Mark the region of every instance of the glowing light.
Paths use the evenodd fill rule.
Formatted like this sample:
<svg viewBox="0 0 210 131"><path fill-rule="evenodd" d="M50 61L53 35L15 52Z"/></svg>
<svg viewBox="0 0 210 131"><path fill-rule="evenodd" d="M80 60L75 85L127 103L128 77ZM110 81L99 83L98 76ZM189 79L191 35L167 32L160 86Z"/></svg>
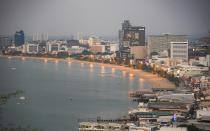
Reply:
<svg viewBox="0 0 210 131"><path fill-rule="evenodd" d="M46 59L44 59L44 62L47 63L49 61Z"/></svg>
<svg viewBox="0 0 210 131"><path fill-rule="evenodd" d="M144 88L144 79L140 78L139 79L139 84L140 88Z"/></svg>
<svg viewBox="0 0 210 131"><path fill-rule="evenodd" d="M56 65L58 62L58 60L55 60Z"/></svg>
<svg viewBox="0 0 210 131"><path fill-rule="evenodd" d="M135 75L131 73L130 72L129 76L132 77Z"/></svg>
<svg viewBox="0 0 210 131"><path fill-rule="evenodd" d="M90 55L91 60L94 56L92 55Z"/></svg>
<svg viewBox="0 0 210 131"><path fill-rule="evenodd" d="M93 68L95 66L92 64L90 64L90 67Z"/></svg>
<svg viewBox="0 0 210 131"><path fill-rule="evenodd" d="M68 64L70 65L71 63L69 60Z"/></svg>
<svg viewBox="0 0 210 131"><path fill-rule="evenodd" d="M112 73L115 73L115 68L112 68Z"/></svg>
<svg viewBox="0 0 210 131"><path fill-rule="evenodd" d="M144 82L144 79L140 78L139 79L140 82Z"/></svg>
<svg viewBox="0 0 210 131"><path fill-rule="evenodd" d="M8 59L11 59L13 57L9 56Z"/></svg>
<svg viewBox="0 0 210 131"><path fill-rule="evenodd" d="M20 58L24 61L25 59L25 57Z"/></svg>
<svg viewBox="0 0 210 131"><path fill-rule="evenodd" d="M104 74L105 72L105 67L103 66L101 66L101 74Z"/></svg>

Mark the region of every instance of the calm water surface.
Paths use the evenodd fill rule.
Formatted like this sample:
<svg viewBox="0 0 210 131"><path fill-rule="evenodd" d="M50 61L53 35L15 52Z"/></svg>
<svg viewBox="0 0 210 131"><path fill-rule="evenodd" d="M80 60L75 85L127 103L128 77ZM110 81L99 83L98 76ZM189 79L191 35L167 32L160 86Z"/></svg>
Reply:
<svg viewBox="0 0 210 131"><path fill-rule="evenodd" d="M17 90L22 90L25 92L19 96L24 96L27 100L20 100L19 97L14 97L9 100L6 105L2 105L0 108L0 122L1 126L13 126L17 127L19 126L26 127L28 126L48 131L72 131L77 130L78 124L78 119L96 118L98 116L108 119L109 118L118 118L127 114L129 108L135 107L136 103L132 102L128 97L128 91L140 88L141 87L150 87L150 85L143 80L136 77L129 77L129 75L122 72L121 71L106 67L104 68L98 65L94 65L91 68L89 64L74 63L47 61L31 59L22 60L19 58L14 58L10 59L6 58L0 58L0 94L5 94L13 92Z"/></svg>

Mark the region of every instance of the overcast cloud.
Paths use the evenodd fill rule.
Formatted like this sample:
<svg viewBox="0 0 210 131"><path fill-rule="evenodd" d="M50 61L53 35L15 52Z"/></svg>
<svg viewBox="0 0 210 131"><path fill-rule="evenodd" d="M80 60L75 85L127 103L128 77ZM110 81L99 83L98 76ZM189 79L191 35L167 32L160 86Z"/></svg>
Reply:
<svg viewBox="0 0 210 131"><path fill-rule="evenodd" d="M24 30L27 35L32 35L37 32L40 33L47 33L50 35L70 35L79 32L83 33L85 35L93 34L103 36L117 36L123 20L129 19L133 25L145 26L147 35L164 33L183 34L196 36L197 35L205 35L210 28L210 0L1 0L0 9L0 34L14 34L15 31L20 29Z"/></svg>

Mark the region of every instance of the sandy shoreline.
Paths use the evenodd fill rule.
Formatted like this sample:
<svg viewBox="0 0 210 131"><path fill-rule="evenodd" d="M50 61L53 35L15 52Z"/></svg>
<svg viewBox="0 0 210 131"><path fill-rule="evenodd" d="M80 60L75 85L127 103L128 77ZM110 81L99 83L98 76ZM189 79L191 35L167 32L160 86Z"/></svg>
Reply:
<svg viewBox="0 0 210 131"><path fill-rule="evenodd" d="M88 64L97 65L105 67L112 68L114 70L119 70L124 72L125 73L129 73L129 75L130 77L137 76L141 79L142 79L148 82L152 85L153 88L160 88L165 89L163 88L168 88L172 89L175 88L175 85L166 79L158 76L158 75L142 71L142 70L133 69L131 68L117 65L101 63L92 62L76 60L77 59L66 58L68 59L54 58L38 57L20 56L14 56L0 55L0 57L9 58L7 59L18 58L24 60L30 59L43 60L43 62L53 61L57 62L61 61L68 62L79 63Z"/></svg>

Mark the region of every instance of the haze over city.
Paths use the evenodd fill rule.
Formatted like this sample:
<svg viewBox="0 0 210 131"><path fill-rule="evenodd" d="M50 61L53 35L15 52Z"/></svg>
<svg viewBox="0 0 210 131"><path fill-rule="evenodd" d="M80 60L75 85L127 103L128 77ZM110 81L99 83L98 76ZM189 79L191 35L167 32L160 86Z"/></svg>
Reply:
<svg viewBox="0 0 210 131"><path fill-rule="evenodd" d="M15 0L1 0L0 9L0 13L1 17L0 22L0 35L13 35L18 30L23 30L28 35L32 35L35 33L47 33L50 35L65 35L67 36L76 34L80 32L84 35L90 35L92 34L102 36L118 36L118 30L120 29L122 21L126 19L130 20L133 25L146 26L146 35L161 34L163 33L180 34L188 35L192 37L197 37L204 36L210 28L210 18L209 14L210 10L209 6L210 2L209 0L143 0L38 0L34 1L22 0L17 1Z"/></svg>
<svg viewBox="0 0 210 131"><path fill-rule="evenodd" d="M210 9L210 0L1 0L0 5L0 117L0 131L125 131L206 131L210 129Z"/></svg>

